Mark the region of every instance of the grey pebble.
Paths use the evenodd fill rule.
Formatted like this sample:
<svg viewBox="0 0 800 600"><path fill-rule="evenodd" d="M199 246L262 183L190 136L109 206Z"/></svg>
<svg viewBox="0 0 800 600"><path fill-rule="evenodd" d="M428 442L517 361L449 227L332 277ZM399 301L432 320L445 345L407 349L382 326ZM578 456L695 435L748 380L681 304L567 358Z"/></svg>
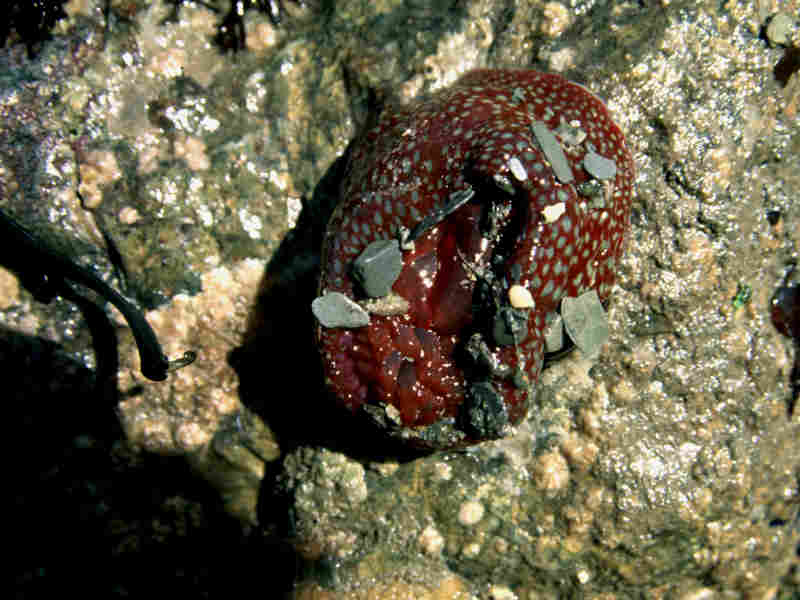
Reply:
<svg viewBox="0 0 800 600"><path fill-rule="evenodd" d="M545 156L550 163L555 175L559 182L564 183L568 183L574 181L574 176L560 143L553 133L551 132L543 121L534 121L531 126L534 135Z"/></svg>
<svg viewBox="0 0 800 600"><path fill-rule="evenodd" d="M771 18L766 28L766 36L772 45L778 45L787 46L791 44L793 36L797 34L799 20L786 13L779 12Z"/></svg>
<svg viewBox="0 0 800 600"><path fill-rule="evenodd" d="M607 180L616 176L617 169L616 164L613 160L602 156L593 151L588 151L583 160L583 165L587 172L595 178L599 180Z"/></svg>
<svg viewBox="0 0 800 600"><path fill-rule="evenodd" d="M609 336L608 317L595 290L591 290L578 297L565 297L561 304L561 312L567 333L584 354L591 358L597 355Z"/></svg>
<svg viewBox="0 0 800 600"><path fill-rule="evenodd" d="M330 292L313 300L311 307L314 315L323 327L330 328L353 328L367 326L370 322L369 314L358 304L340 292Z"/></svg>
<svg viewBox="0 0 800 600"><path fill-rule="evenodd" d="M363 289L367 296L374 298L385 296L390 292L392 286L399 276L403 265L402 254L397 239L381 240L370 243L355 260L353 264L353 275Z"/></svg>

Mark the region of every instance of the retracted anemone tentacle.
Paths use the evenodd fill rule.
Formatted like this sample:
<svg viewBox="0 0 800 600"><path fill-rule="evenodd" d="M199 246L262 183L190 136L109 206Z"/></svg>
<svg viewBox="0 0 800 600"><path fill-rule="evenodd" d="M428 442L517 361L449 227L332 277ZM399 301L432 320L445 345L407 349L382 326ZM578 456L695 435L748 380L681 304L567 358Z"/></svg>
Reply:
<svg viewBox="0 0 800 600"><path fill-rule="evenodd" d="M89 270L60 255L34 236L4 211L0 210L0 229L5 235L5 245L15 253L6 252L4 259L11 269L21 271L25 276L30 277L30 269L35 267L42 301L47 302L69 285L68 280L91 289L115 306L123 316L131 328L140 356L142 375L154 381L164 381L169 371L184 367L195 360L196 354L189 350L180 358L170 361L163 351L156 335L142 313L118 292Z"/></svg>

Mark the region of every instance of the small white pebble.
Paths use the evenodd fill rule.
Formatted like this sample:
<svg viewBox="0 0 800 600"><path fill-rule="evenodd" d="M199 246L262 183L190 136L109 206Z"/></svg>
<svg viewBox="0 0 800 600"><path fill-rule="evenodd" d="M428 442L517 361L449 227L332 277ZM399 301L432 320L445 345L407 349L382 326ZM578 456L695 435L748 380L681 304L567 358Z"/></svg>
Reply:
<svg viewBox="0 0 800 600"><path fill-rule="evenodd" d="M512 307L517 308L532 308L535 306L535 302L529 290L521 285L517 284L511 286L508 292L509 301Z"/></svg>
<svg viewBox="0 0 800 600"><path fill-rule="evenodd" d="M513 176L519 181L524 181L528 179L528 175L526 170L524 166L517 157L512 157L508 162L508 166Z"/></svg>
<svg viewBox="0 0 800 600"><path fill-rule="evenodd" d="M797 28L797 20L790 14L779 12L773 16L766 28L766 35L768 40L774 45L790 45L792 38L792 31Z"/></svg>
<svg viewBox="0 0 800 600"><path fill-rule="evenodd" d="M136 208L126 206L120 210L118 215L119 221L123 224L127 225L131 225L135 223L141 219L140 215Z"/></svg>
<svg viewBox="0 0 800 600"><path fill-rule="evenodd" d="M489 590L489 597L493 600L517 600L518 596L509 588L505 586L497 585L492 585Z"/></svg>
<svg viewBox="0 0 800 600"><path fill-rule="evenodd" d="M458 517L459 522L463 525L468 526L474 525L480 521L484 514L484 508L482 502L471 500L462 504L459 510Z"/></svg>
<svg viewBox="0 0 800 600"><path fill-rule="evenodd" d="M560 202L555 204L549 205L542 210L542 213L545 218L545 222L549 224L554 222L566 211L566 207L564 202Z"/></svg>
<svg viewBox="0 0 800 600"><path fill-rule="evenodd" d="M419 543L425 553L429 555L437 555L442 551L444 544L444 538L433 525L430 525L421 532L419 539Z"/></svg>

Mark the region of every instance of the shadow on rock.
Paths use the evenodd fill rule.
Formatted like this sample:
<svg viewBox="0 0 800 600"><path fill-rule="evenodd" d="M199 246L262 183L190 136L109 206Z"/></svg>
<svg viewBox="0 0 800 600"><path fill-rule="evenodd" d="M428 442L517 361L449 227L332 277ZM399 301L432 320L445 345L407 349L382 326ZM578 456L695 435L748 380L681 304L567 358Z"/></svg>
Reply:
<svg viewBox="0 0 800 600"><path fill-rule="evenodd" d="M364 415L354 415L341 408L325 389L319 355L314 341L311 302L317 294L321 247L326 224L335 206L350 149L328 169L309 201L305 202L296 226L284 239L265 271L247 328L244 343L231 354L230 361L240 379L240 396L243 404L261 416L277 436L284 454L301 445L324 446L357 458L376 459L385 456L413 458L417 456L380 433Z"/></svg>

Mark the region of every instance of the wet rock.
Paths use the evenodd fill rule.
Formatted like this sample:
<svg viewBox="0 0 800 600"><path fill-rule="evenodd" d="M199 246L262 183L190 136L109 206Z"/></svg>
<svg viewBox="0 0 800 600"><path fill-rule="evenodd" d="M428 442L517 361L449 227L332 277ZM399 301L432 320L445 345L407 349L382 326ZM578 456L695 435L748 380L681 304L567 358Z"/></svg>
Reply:
<svg viewBox="0 0 800 600"><path fill-rule="evenodd" d="M6 207L37 229L56 227L72 240L60 247L114 278L92 217L77 201L72 132L87 132L90 151L112 152L123 176L98 186L105 216L132 205L142 217L135 223L112 222L134 282L148 272L146 289L156 289L158 334L174 341L168 354L196 345L200 362L162 385L142 385L125 331L121 329L123 414L130 415L132 447L178 456L215 437L221 417L238 408L240 381L226 360L243 333L269 256L288 230L286 200L307 196L355 134L356 114L366 115L368 90L399 89L404 99L446 85L459 73L482 64L529 64L534 39L538 60L552 68L588 74L584 84L609 101L633 149L640 170L632 230L608 314L610 334L604 353L592 362L577 354L546 369L536 386L529 418L509 438L460 451L403 459L395 470L366 467L345 453L309 446L279 467L288 476L287 509L267 511L257 536L295 544L287 579L300 567L297 598L497 597L796 597L798 418L786 416L796 349L770 323L771 296L781 284L780 269L800 248L797 164L791 90L775 86L768 51L755 37L763 18L757 4L625 4L613 8L590 0L566 9L571 26L541 35L545 8L534 2L469 2L412 15L401 4L343 2L308 30L275 29L280 42L237 59L202 49L216 31L216 14L186 2L179 21L164 24L164 4L137 5L132 27L110 27L105 50L98 11L63 19L55 39L31 62L23 45L4 47L0 184ZM165 540L192 551L214 530L215 503L190 502L197 489L177 476L162 503L152 501L163 480L162 462L116 441L114 469L147 490L147 500L125 513L104 478L83 480L70 453L59 454L57 469L34 474L32 460L16 464L33 484L16 505L27 523L45 523L54 510L86 540L94 530L122 532L113 549L136 560L137 586L143 563L164 555ZM64 304L38 305L21 284L5 297L4 325L48 343L75 360L41 360L43 349L25 354L30 381L41 398L85 368L92 349L82 318ZM242 457L232 489L241 495L240 508L274 485L261 485L243 435L218 463ZM44 449L66 433L89 403L50 402L45 423L60 406L55 430L38 423L23 436ZM67 480L58 490L93 490L84 508L42 504L42 483L55 474ZM169 130L203 140L209 168L175 156ZM231 579L205 564L181 581L228 585ZM272 369L251 386L271 398L283 378ZM274 365L289 336L276 336L259 365ZM227 548L246 564L254 540L244 535ZM752 300L738 309L730 304L740 281L752 285ZM583 188L588 209L603 208L599 187ZM469 502L484 506L482 519L458 519ZM264 586L261 570L243 567L237 576ZM279 555L257 546L257 562L275 564ZM19 407L32 392L20 389L6 407ZM209 93L185 94L190 80L199 80ZM782 216L776 225L763 216L765 204ZM342 82L341 56L347 60L348 86ZM244 278L239 265L257 257ZM184 284L190 271L200 285ZM232 536L228 520L219 535Z"/></svg>

